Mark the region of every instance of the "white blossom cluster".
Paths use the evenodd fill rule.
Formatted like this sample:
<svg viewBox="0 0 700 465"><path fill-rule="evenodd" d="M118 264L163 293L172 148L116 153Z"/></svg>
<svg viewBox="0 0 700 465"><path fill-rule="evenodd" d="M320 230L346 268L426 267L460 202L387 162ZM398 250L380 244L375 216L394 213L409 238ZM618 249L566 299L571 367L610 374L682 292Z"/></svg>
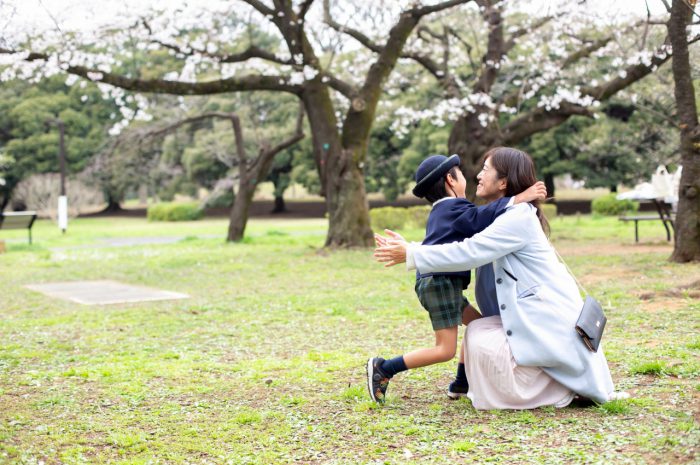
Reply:
<svg viewBox="0 0 700 465"><path fill-rule="evenodd" d="M651 67L654 58L664 58L670 50L666 47L656 48L663 33L649 33L647 45L650 50L639 50L638 43L639 28L627 27L634 22L628 16L606 17L588 11L573 2L562 1L560 9L554 8L542 13L556 16L542 27L530 29L539 20L531 15L522 21L523 15L505 18L504 38L522 29L528 32L515 40L515 46L500 63L482 62L482 57L486 50L488 31L485 24L475 18L467 26L451 23L451 17L442 18L456 30L472 29L471 34L465 32L462 38L471 42L469 49L451 40L449 52L451 81L465 98L450 98L446 94L438 101L430 101L430 108L421 107L425 102L400 106L393 111L392 129L401 137L418 121L427 121L436 126L441 126L460 117L474 115L481 126L486 127L507 115L538 108L548 111L556 110L565 102L588 108L597 108L601 103L592 97L581 93L583 87L594 87L613 79L627 76L627 68L640 64ZM473 93L474 84L487 67L498 70L498 76L487 96ZM419 53L432 46L432 53L426 54L439 63L443 53L438 43L427 37L410 41L410 51ZM562 69L562 64L574 53L606 36L613 36L606 45ZM406 89L406 84L398 79L390 79L386 91L390 98L408 99L397 88ZM517 99L517 103L509 106L502 104L506 96ZM395 74L404 76L406 71L417 64L401 63L405 70ZM517 4L505 5L510 10L517 10ZM437 26L434 31L441 34L441 29ZM417 77L414 82L423 84ZM474 72L475 64L480 68Z"/></svg>
<svg viewBox="0 0 700 465"><path fill-rule="evenodd" d="M390 127L399 138L408 135L408 128L418 121L424 120L437 127L444 127L448 121L456 121L459 117L469 114L476 114L481 126L485 127L496 120L497 112L510 113L515 113L517 109L502 105L497 105L487 93L475 93L460 99L454 98L442 100L433 108L420 110L403 107L397 108L394 113L394 119Z"/></svg>
<svg viewBox="0 0 700 465"><path fill-rule="evenodd" d="M585 96L580 93L580 88L576 87L572 89L562 88L556 88L556 92L552 95L542 95L536 106L545 108L545 110L550 111L553 109L559 109L562 102L566 102L585 107L597 106L601 103L591 96Z"/></svg>

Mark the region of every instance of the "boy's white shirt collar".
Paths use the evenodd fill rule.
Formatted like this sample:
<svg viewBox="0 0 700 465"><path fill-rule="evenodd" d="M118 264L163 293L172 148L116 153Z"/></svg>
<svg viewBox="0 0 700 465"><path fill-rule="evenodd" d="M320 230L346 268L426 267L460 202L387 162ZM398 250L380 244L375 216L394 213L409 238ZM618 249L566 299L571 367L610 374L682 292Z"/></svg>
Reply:
<svg viewBox="0 0 700 465"><path fill-rule="evenodd" d="M448 196L446 197L444 197L438 200L433 203L432 202L432 207L433 207L442 202L449 199L454 199L458 197L454 197Z"/></svg>
<svg viewBox="0 0 700 465"><path fill-rule="evenodd" d="M448 196L440 199L432 203L432 208L433 207L439 203L449 199L455 199L459 197L454 197ZM515 196L512 196L509 201L505 208L507 208L513 205Z"/></svg>
<svg viewBox="0 0 700 465"><path fill-rule="evenodd" d="M409 242L407 246L406 255L406 262L407 270L412 270L416 269L415 260L413 254L412 249L421 245L420 243L416 242ZM512 196L509 201L505 208L508 208L514 205L515 196ZM443 201L454 197L445 197L440 199L432 204L433 208L437 204Z"/></svg>

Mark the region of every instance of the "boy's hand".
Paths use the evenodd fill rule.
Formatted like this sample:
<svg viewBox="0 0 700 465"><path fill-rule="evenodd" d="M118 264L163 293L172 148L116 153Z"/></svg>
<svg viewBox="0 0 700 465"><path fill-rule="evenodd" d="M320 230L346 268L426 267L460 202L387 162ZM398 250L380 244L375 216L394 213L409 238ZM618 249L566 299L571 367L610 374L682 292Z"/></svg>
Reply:
<svg viewBox="0 0 700 465"><path fill-rule="evenodd" d="M464 307L462 315L462 324L466 326L473 321L477 319L483 317L470 303Z"/></svg>
<svg viewBox="0 0 700 465"><path fill-rule="evenodd" d="M529 202L537 200L543 201L546 199L547 191L544 182L539 181L521 193L514 197L514 203L517 204L518 203Z"/></svg>

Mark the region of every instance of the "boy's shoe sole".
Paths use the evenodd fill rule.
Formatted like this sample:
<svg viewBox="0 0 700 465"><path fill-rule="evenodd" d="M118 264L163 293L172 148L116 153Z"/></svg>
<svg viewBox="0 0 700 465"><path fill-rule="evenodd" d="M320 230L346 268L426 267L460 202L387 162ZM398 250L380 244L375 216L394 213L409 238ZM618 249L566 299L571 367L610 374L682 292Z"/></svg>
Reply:
<svg viewBox="0 0 700 465"><path fill-rule="evenodd" d="M468 385L464 387L460 386L455 386L455 382L452 382L448 387L447 392L447 396L451 399L455 400L463 397L467 397L468 391Z"/></svg>
<svg viewBox="0 0 700 465"><path fill-rule="evenodd" d="M455 400L459 399L463 397L467 397L467 393L459 393L453 392L448 389L447 392L447 396L451 399Z"/></svg>
<svg viewBox="0 0 700 465"><path fill-rule="evenodd" d="M367 363L366 367L368 391L372 400L378 403L383 403L385 399L384 400L384 395L386 391L386 386L388 386L388 378L384 377L383 373L379 373L375 366L375 361L379 358L370 358ZM376 386L374 382L375 375L378 375L386 381L386 385L382 388L380 383L382 382L378 380ZM377 397L377 389L381 395L381 399Z"/></svg>

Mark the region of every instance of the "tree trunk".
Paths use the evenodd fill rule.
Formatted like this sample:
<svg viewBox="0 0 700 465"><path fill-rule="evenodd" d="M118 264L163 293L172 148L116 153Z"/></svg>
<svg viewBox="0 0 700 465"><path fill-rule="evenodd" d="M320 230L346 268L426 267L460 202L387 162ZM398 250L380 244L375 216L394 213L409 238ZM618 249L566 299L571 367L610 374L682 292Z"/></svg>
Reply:
<svg viewBox="0 0 700 465"><path fill-rule="evenodd" d="M144 183L139 186L138 191L138 196L140 205L147 205L148 203L148 185Z"/></svg>
<svg viewBox="0 0 700 465"><path fill-rule="evenodd" d="M460 166L467 182L466 197L472 201L476 200L476 187L478 182L476 178L477 174L481 171L483 161L483 156L487 150L495 146L499 145L500 141L495 131L490 131L482 126L475 114L468 114L459 118L455 123L450 133L448 143L448 150L450 154L459 154L461 162Z"/></svg>
<svg viewBox="0 0 700 465"><path fill-rule="evenodd" d="M328 88L319 82L308 85L302 96L311 129L315 157L322 184L322 193L325 197L329 224L325 247L335 247L372 246L373 236L369 220L369 208L365 191L363 174L361 168L366 150L365 141L351 143L360 149L342 148L337 123Z"/></svg>
<svg viewBox="0 0 700 465"><path fill-rule="evenodd" d="M673 50L672 67L675 86L675 95L680 131L680 142L681 162L683 169L679 189L679 200L675 223L676 238L671 260L677 262L700 261L700 132L688 51L686 27L692 18L695 1L673 0L670 19L667 26Z"/></svg>
<svg viewBox="0 0 700 465"><path fill-rule="evenodd" d="M544 181L547 192L547 197L555 197L555 190L554 175L550 173L548 173L544 175Z"/></svg>
<svg viewBox="0 0 700 465"><path fill-rule="evenodd" d="M107 205L103 210L103 212L120 212L123 210L120 205L120 199L118 199L110 195L107 199Z"/></svg>
<svg viewBox="0 0 700 465"><path fill-rule="evenodd" d="M244 238L244 234L247 223L249 209L252 202L255 187L244 186L243 181L239 185L239 191L236 193L234 201L230 211L227 241L238 242Z"/></svg>
<svg viewBox="0 0 700 465"><path fill-rule="evenodd" d="M285 201L283 196L281 195L275 195L274 200L274 205L273 210L270 212L274 214L279 213L286 213L287 211Z"/></svg>
<svg viewBox="0 0 700 465"><path fill-rule="evenodd" d="M354 155L351 150L345 149L337 160L348 165L341 170L329 170L327 177L327 190L326 203L329 216L329 229L325 246L333 247L371 246L373 242L373 233L370 226L369 215L369 207L365 190L363 174L355 162L350 161Z"/></svg>

